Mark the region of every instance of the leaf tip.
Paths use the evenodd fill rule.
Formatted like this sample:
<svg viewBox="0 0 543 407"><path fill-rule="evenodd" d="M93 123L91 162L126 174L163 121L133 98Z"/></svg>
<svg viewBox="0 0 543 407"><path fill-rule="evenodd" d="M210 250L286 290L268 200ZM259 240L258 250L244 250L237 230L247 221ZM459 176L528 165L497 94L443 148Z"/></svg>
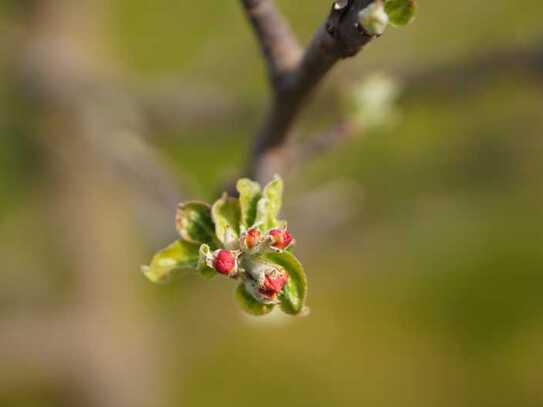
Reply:
<svg viewBox="0 0 543 407"><path fill-rule="evenodd" d="M152 271L151 267L147 265L142 265L140 268L141 273L151 282L156 284L160 284L165 282L165 279L158 276L154 273Z"/></svg>

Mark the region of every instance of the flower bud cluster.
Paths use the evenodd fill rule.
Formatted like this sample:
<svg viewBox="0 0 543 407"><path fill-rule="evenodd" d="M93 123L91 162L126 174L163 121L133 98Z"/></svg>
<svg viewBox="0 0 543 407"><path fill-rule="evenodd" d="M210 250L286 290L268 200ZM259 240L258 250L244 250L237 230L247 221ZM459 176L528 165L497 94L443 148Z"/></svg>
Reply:
<svg viewBox="0 0 543 407"><path fill-rule="evenodd" d="M252 227L242 233L239 239L225 239L225 247L214 251L201 254L203 262L218 273L227 277L242 280L247 292L260 303L267 304L277 304L279 301L278 297L283 290L289 279L288 273L281 267L266 260L264 254L271 252L281 252L290 248L296 242L287 228L273 228L264 233L257 227Z"/></svg>
<svg viewBox="0 0 543 407"><path fill-rule="evenodd" d="M240 244L242 250L253 253L269 250L282 252L281 251L289 249L295 242L294 238L286 228L276 228L269 230L264 236L258 228L254 227L247 230L241 237Z"/></svg>

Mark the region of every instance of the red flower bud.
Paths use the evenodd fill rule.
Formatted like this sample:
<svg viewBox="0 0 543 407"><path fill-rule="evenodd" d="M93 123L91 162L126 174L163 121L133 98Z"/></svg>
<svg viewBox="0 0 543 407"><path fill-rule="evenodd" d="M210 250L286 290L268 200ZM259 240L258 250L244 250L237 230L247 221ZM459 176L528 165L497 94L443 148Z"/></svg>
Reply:
<svg viewBox="0 0 543 407"><path fill-rule="evenodd" d="M255 247L260 243L261 239L261 231L257 228L249 228L243 237L244 241L244 246L249 250L253 249Z"/></svg>
<svg viewBox="0 0 543 407"><path fill-rule="evenodd" d="M257 258L253 258L246 263L247 268L244 278L245 287L252 297L262 304L279 304L278 294L283 290L289 279L288 272L276 264L265 261Z"/></svg>
<svg viewBox="0 0 543 407"><path fill-rule="evenodd" d="M231 275L237 271L237 259L231 251L222 249L215 252L213 262L213 268L218 272L225 275Z"/></svg>
<svg viewBox="0 0 543 407"><path fill-rule="evenodd" d="M294 243L294 239L287 229L273 229L268 232L271 239L271 247L281 250L285 250Z"/></svg>
<svg viewBox="0 0 543 407"><path fill-rule="evenodd" d="M266 275L263 285L259 288L259 292L264 296L270 299L275 299L276 295L280 293L288 281L288 274L284 272L280 273Z"/></svg>

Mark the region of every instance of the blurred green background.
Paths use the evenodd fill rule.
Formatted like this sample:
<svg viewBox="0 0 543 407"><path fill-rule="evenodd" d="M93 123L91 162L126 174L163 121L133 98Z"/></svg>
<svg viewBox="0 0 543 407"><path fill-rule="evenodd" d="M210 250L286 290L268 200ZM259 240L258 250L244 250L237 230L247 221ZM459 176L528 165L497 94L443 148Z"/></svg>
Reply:
<svg viewBox="0 0 543 407"><path fill-rule="evenodd" d="M390 29L355 59L342 62L328 78L299 122L296 138L307 139L348 114L347 101L352 90L376 72L388 74L402 89L391 120L365 127L358 136L286 174L285 216L298 241L297 250L309 276L311 314L303 319L276 315L261 319L243 316L232 298L234 285L219 279L209 282L185 273L168 286L152 286L137 272L153 253L176 236L173 219L177 199L213 199L227 180L239 173L268 102L268 89L260 55L237 1L129 0L1 0L0 11L0 253L3 263L0 287L0 405L11 406L295 406L542 406L543 402L543 38L541 1L419 1L417 20L405 30ZM307 42L328 11L330 0L286 0L278 2L302 40Z"/></svg>

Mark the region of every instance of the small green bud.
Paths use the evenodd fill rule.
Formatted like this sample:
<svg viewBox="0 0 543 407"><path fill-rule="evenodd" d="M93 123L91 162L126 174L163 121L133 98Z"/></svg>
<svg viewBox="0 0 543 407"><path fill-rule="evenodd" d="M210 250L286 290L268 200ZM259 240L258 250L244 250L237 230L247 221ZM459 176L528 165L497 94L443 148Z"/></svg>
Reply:
<svg viewBox="0 0 543 407"><path fill-rule="evenodd" d="M385 10L384 4L382 0L376 0L365 8L359 14L360 23L366 32L370 35L375 36L383 34L389 22L389 17Z"/></svg>
<svg viewBox="0 0 543 407"><path fill-rule="evenodd" d="M416 11L416 4L415 0L386 0L384 5L385 11L389 17L390 21L392 25L398 27L407 25L413 21L415 17Z"/></svg>
<svg viewBox="0 0 543 407"><path fill-rule="evenodd" d="M361 83L353 87L353 91L351 95L352 120L359 126L367 129L386 125L395 124L398 114L398 108L397 103L402 91L402 84L394 78L381 72L377 72L370 75Z"/></svg>

